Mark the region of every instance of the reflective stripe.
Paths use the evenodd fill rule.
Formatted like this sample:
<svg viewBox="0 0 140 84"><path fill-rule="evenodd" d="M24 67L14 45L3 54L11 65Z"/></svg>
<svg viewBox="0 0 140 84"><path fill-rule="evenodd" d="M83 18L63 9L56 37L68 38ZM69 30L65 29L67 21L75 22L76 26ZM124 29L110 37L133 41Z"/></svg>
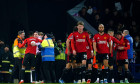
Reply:
<svg viewBox="0 0 140 84"><path fill-rule="evenodd" d="M10 61L2 61L2 63L10 63Z"/></svg>
<svg viewBox="0 0 140 84"><path fill-rule="evenodd" d="M25 73L30 73L32 71L29 70L25 70Z"/></svg>
<svg viewBox="0 0 140 84"><path fill-rule="evenodd" d="M10 66L12 67L15 66L11 64Z"/></svg>
<svg viewBox="0 0 140 84"><path fill-rule="evenodd" d="M43 55L45 56L41 56L44 57L54 57L54 55Z"/></svg>
<svg viewBox="0 0 140 84"><path fill-rule="evenodd" d="M17 51L12 54L15 54L19 52L20 51Z"/></svg>

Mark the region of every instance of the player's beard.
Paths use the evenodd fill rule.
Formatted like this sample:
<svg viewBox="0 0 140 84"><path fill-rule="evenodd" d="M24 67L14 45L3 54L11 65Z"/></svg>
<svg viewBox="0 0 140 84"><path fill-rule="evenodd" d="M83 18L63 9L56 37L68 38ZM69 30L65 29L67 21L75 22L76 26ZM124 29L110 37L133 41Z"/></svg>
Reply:
<svg viewBox="0 0 140 84"><path fill-rule="evenodd" d="M104 30L99 30L100 33L104 32Z"/></svg>

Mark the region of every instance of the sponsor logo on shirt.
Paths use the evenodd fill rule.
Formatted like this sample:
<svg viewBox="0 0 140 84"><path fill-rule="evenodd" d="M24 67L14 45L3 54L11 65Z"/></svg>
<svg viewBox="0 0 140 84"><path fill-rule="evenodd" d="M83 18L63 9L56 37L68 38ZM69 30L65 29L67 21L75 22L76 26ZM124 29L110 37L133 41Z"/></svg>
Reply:
<svg viewBox="0 0 140 84"><path fill-rule="evenodd" d="M104 39L107 39L107 37L104 37Z"/></svg>
<svg viewBox="0 0 140 84"><path fill-rule="evenodd" d="M83 35L83 38L85 38L85 35Z"/></svg>
<svg viewBox="0 0 140 84"><path fill-rule="evenodd" d="M85 42L85 39L77 39L79 40L75 40L78 42Z"/></svg>
<svg viewBox="0 0 140 84"><path fill-rule="evenodd" d="M98 44L106 44L106 41L99 41Z"/></svg>

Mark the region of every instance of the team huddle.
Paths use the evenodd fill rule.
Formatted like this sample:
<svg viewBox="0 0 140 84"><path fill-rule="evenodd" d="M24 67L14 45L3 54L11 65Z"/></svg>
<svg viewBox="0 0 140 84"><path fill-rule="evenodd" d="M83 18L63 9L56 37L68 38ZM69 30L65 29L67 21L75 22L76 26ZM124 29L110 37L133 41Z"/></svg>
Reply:
<svg viewBox="0 0 140 84"><path fill-rule="evenodd" d="M117 38L113 37L114 35L114 31L112 30L108 30L108 34L104 32L104 26L103 24L99 24L98 28L99 32L98 34L95 34L92 38L90 33L89 35L88 32L84 31L84 23L79 21L77 24L76 29L74 29L73 33L71 33L67 39L66 44L67 50L66 48L66 53L68 58L68 62L62 76L59 81L60 83L64 83L65 82L64 78L66 77L68 71L71 67L72 65L73 75L74 75L73 78L74 83L91 83L92 74L91 76L92 71L92 67L97 68L97 72L96 79L95 83L108 83L108 75L109 75L111 79L111 83L115 83L114 78L114 74L113 67L114 63L113 54L113 50L116 50L117 52L117 58L118 72L120 83L124 83L122 82L129 83L127 78L131 75L130 74L128 67L128 61L127 50L130 49L130 45L128 40L124 38L121 32L117 32L116 37ZM122 74L123 65L125 68L125 74L123 77ZM129 31L126 30L122 31L124 32L124 33ZM110 69L110 72L108 72L108 69ZM102 69L103 71L104 69L104 75L103 73ZM111 75L107 74L110 73ZM87 74L87 78L86 76Z"/></svg>
<svg viewBox="0 0 140 84"><path fill-rule="evenodd" d="M128 59L127 50L130 49L130 44L128 40L124 38L124 34L128 32L128 30L124 30L122 35L122 32L117 32L116 35L116 39L114 36L114 31L112 30L108 30L108 34L104 32L104 26L103 24L99 24L98 29L99 33L94 35L92 38L92 35L88 32L84 31L84 23L80 21L79 21L73 31L68 37L66 41L66 48L65 53L67 56L67 63L65 69L64 69L60 79L59 78L59 83L63 84L64 83L65 83L67 79L69 79L67 75L72 68L72 75L73 75L72 79L74 83L91 83L93 67L97 69L97 72L96 79L95 83L108 83L108 75L111 79L111 83L115 83L114 77L114 73L113 69L114 61L117 62L118 68L118 74L120 82L121 83L126 82L124 83L129 83L128 79L130 75L130 72L128 68L128 63L129 63ZM20 75L20 84L24 83L25 77L25 70L30 64L31 76L31 83L35 83L36 76L35 67L35 63L36 59L35 56L38 49L36 48L40 47L41 49L41 54L44 70L41 71L48 74L42 74L47 76L44 76L44 80L47 80L47 83L51 83L54 78L53 83L57 82L55 77L54 64L55 59L54 48L55 46L50 36L49 35L45 35L43 40L39 39L34 36L34 32L30 32L29 34L29 38L25 39L24 41L18 40L20 43L17 45L15 42L14 47L14 52L15 56L18 54L16 45L19 47L17 48L20 48L20 52L25 52L25 54L24 58L22 62L22 67ZM113 51L116 50L117 52L117 57L115 61L113 58ZM122 71L124 65L125 72L124 77ZM26 46L26 51L25 49L25 45L28 45ZM21 32L21 33L25 34L22 32ZM111 75L108 74L110 73Z"/></svg>

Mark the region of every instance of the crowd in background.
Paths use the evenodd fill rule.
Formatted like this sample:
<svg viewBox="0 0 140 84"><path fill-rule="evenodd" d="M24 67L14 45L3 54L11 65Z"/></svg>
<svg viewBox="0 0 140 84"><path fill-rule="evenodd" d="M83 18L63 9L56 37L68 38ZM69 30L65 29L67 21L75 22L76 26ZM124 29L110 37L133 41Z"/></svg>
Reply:
<svg viewBox="0 0 140 84"><path fill-rule="evenodd" d="M85 5L79 12L78 15L83 18L91 24L96 30L98 29L98 25L101 23L103 23L105 26L105 31L108 32L106 31L110 29L114 30L114 34L115 33L118 31L122 31L126 29L130 31L130 35L133 37L134 41L134 46L133 44L134 49L136 52L136 57L137 55L136 62L136 63L140 63L138 60L140 59L140 52L139 54L140 49L139 44L140 46L139 42L140 44L139 37L140 39L139 28L140 27L138 23L138 22L134 16L133 12L134 10L134 2L131 0L126 1L124 0L120 1L112 0L86 0ZM115 5L118 4L120 5Z"/></svg>

